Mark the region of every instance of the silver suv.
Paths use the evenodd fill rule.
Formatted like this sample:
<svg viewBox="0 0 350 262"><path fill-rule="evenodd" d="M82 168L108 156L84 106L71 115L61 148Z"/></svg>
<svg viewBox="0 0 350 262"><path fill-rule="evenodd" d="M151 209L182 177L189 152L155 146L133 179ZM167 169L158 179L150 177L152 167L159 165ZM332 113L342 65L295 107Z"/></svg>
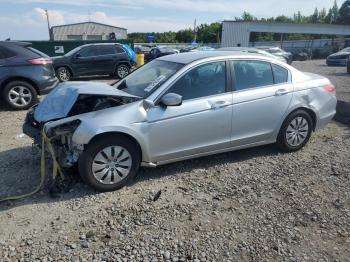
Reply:
<svg viewBox="0 0 350 262"><path fill-rule="evenodd" d="M61 166L67 169L78 163L80 175L91 186L102 191L118 189L136 174L140 166L155 167L163 164L223 152L277 142L278 146L284 151L294 151L303 147L308 141L312 132L322 127L332 119L335 113L336 103L335 89L328 79L314 74L301 72L290 66L275 59L260 55L238 52L217 52L186 53L161 57L140 68L113 86L100 83L74 82L63 83L52 92L36 107L29 112L24 127L25 132L40 142L41 128L51 140Z"/></svg>

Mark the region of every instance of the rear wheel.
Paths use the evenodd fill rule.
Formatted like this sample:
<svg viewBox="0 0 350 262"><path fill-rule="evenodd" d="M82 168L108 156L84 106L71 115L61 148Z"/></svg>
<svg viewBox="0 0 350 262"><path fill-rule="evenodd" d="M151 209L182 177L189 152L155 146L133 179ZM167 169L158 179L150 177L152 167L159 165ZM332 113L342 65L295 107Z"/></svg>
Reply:
<svg viewBox="0 0 350 262"><path fill-rule="evenodd" d="M130 72L130 67L125 64L119 64L116 69L115 75L120 79L122 79L126 77Z"/></svg>
<svg viewBox="0 0 350 262"><path fill-rule="evenodd" d="M313 128L313 124L312 119L308 112L301 110L297 110L289 115L284 122L280 130L277 141L278 146L284 151L296 151L300 149L305 146L309 139Z"/></svg>
<svg viewBox="0 0 350 262"><path fill-rule="evenodd" d="M98 139L89 144L79 159L79 171L82 178L88 185L100 191L112 191L123 187L128 181L134 177L138 170L140 165L140 154L137 146L131 140L126 137L110 135L112 136L105 136Z"/></svg>
<svg viewBox="0 0 350 262"><path fill-rule="evenodd" d="M56 75L61 82L65 82L70 80L71 78L71 74L69 69L65 67L58 67L60 68L56 69Z"/></svg>
<svg viewBox="0 0 350 262"><path fill-rule="evenodd" d="M20 110L24 110L29 108L36 103L37 103L38 99L37 96L37 92L33 86L27 82L23 81L14 81L9 83L5 86L5 87L3 91L3 97L7 105L9 106L13 109Z"/></svg>

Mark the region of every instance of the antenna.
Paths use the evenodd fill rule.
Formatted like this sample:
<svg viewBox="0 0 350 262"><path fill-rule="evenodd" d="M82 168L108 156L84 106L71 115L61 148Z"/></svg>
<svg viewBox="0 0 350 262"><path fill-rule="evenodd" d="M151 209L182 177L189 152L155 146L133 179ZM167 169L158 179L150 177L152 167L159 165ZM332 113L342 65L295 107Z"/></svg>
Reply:
<svg viewBox="0 0 350 262"><path fill-rule="evenodd" d="M193 42L195 43L197 39L197 30L196 26L197 22L195 17L194 24L194 32L193 30L194 34L194 41Z"/></svg>

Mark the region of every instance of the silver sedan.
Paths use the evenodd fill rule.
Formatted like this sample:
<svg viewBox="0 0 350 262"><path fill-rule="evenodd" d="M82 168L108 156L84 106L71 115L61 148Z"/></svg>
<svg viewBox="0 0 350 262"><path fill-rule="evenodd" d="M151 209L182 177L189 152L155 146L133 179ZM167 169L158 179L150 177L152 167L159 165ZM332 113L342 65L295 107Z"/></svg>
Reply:
<svg viewBox="0 0 350 262"><path fill-rule="evenodd" d="M308 141L312 132L326 125L334 117L336 105L335 89L328 79L318 75L302 72L278 60L257 54L218 51L186 53L161 57L140 68L121 81L112 86L100 83L74 82L63 83L54 90L38 105L29 112L23 130L40 143L40 126L51 140L60 164L64 169L78 164L80 175L91 186L102 191L114 190L121 187L136 174L140 166L154 167L177 161L266 144L275 143L284 151L295 151L301 149Z"/></svg>

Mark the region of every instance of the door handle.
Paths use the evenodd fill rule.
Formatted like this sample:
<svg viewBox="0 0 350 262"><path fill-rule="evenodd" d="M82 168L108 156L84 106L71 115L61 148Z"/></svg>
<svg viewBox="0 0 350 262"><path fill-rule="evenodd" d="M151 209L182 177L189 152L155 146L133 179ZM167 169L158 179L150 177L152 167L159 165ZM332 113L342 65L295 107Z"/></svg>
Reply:
<svg viewBox="0 0 350 262"><path fill-rule="evenodd" d="M281 96L286 94L289 92L285 89L280 89L275 92L275 96Z"/></svg>
<svg viewBox="0 0 350 262"><path fill-rule="evenodd" d="M211 104L211 109L216 109L225 107L230 105L231 104L227 101L216 101L212 103Z"/></svg>

